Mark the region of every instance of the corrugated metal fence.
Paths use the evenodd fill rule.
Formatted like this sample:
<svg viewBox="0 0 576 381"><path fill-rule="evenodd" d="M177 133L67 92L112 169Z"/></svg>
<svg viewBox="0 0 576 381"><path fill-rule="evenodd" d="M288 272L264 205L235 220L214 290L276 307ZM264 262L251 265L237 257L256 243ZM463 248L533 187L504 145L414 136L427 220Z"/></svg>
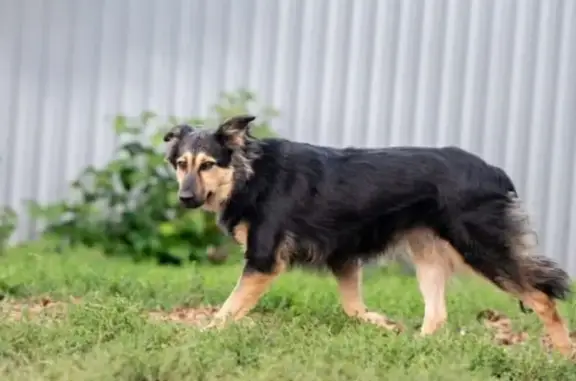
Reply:
<svg viewBox="0 0 576 381"><path fill-rule="evenodd" d="M576 0L563 0L149 0L0 0L0 202L22 210L22 199L49 201L65 195L68 181L89 163L102 164L109 158L115 143L110 118L121 112L134 115L148 108L162 114L201 115L215 102L219 92L244 87L254 91L263 102L275 106L283 113L274 125L281 134L302 141L336 145L460 145L508 169L532 213L547 254L559 259L576 274L576 217L576 166ZM35 225L23 215L16 239L32 237Z"/></svg>

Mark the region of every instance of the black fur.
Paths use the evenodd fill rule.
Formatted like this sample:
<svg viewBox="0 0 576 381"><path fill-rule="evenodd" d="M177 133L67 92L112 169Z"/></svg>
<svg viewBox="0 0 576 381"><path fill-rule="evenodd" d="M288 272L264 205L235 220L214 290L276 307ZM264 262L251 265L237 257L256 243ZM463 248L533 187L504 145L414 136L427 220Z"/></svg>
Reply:
<svg viewBox="0 0 576 381"><path fill-rule="evenodd" d="M276 263L275 251L287 236L294 237L294 253L290 258L294 264L306 266L323 265L334 271L351 260L368 261L382 254L399 234L413 228L426 227L451 244L462 256L465 263L503 289L520 291L535 288L554 298L563 299L569 292L569 276L551 260L523 255L517 241L528 232L528 223L515 217L519 211L516 190L511 180L502 169L488 164L477 156L458 148L396 147L379 149L331 148L279 139L256 140L246 134L244 143L230 148L226 154L239 158L249 158L250 171L246 171L246 160L239 166L234 188L219 217L221 225L230 233L240 222L249 224L245 271L272 272Z"/></svg>

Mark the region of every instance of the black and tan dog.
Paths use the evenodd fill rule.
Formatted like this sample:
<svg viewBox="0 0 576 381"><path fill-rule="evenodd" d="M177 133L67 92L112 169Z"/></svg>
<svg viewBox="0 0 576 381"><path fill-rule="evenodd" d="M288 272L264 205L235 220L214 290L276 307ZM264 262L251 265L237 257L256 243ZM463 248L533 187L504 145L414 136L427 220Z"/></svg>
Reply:
<svg viewBox="0 0 576 381"><path fill-rule="evenodd" d="M188 208L203 208L217 213L221 225L245 249L245 266L236 286L216 316L215 324L243 317L253 308L275 278L292 265L328 268L336 277L342 305L346 314L385 327L392 326L387 317L366 309L361 292L361 264L400 246L414 265L425 306L421 335L432 334L446 321L445 286L451 275L460 268L470 269L520 300L539 316L557 349L567 356L571 351L571 343L566 326L556 308L555 299L564 299L569 294L570 282L568 275L549 259L536 253L536 243L530 226L512 183L504 171L463 150L454 147L440 148L395 147L379 149L331 148L279 139L256 139L249 134L249 126L254 117L248 115L231 118L214 130L177 126L166 134L167 159L176 170L180 201Z"/></svg>

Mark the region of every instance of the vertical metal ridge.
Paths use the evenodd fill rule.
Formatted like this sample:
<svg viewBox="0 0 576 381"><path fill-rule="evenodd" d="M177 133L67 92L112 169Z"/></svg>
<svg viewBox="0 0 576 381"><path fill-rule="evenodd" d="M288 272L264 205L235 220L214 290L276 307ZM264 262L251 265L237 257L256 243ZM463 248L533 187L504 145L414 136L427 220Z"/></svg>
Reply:
<svg viewBox="0 0 576 381"><path fill-rule="evenodd" d="M447 5L445 1L435 3L427 2L424 11L423 24L420 35L421 41L417 72L419 81L415 90L416 99L413 109L414 116L413 128L414 132L410 141L418 145L431 145L436 139L439 130L438 121L440 96L439 98L438 93L442 94L443 76L442 65L445 57L444 53L446 41L447 17Z"/></svg>
<svg viewBox="0 0 576 381"><path fill-rule="evenodd" d="M559 58L557 64L556 90L557 94L553 112L554 126L551 145L552 153L550 176L548 187L549 211L544 233L546 237L551 237L547 254L555 257L560 261L567 264L569 269L573 269L576 263L573 259L576 255L576 247L571 241L571 217L575 215L570 214L571 207L565 207L570 204L576 189L572 186L576 180L575 170L565 170L566 163L574 163L572 152L576 146L576 122L574 106L569 105L576 105L576 8L575 3L566 1L563 5L562 18L562 26L559 38Z"/></svg>
<svg viewBox="0 0 576 381"><path fill-rule="evenodd" d="M470 31L470 9L465 3L458 0L449 0L446 22L445 46L442 69L442 82L440 86L441 90L438 96L440 109L438 113L436 145L454 145L459 143L462 116L463 98L465 87L466 70L468 65L467 44Z"/></svg>
<svg viewBox="0 0 576 381"><path fill-rule="evenodd" d="M7 121L6 128L1 130L7 131L6 138L6 151L1 153L2 166L6 171L2 173L6 180L3 185L2 204L15 207L13 196L16 192L14 188L15 180L18 174L15 168L16 156L16 145L19 133L18 124L19 120L17 111L20 94L21 85L22 63L23 30L24 26L22 20L24 16L23 2L16 2L16 4L12 3L4 4L6 8L14 10L13 18L15 26L11 31L15 34L9 36L14 40L12 48L4 57L8 56L11 60L11 66L6 67L7 71L4 77L10 79L6 102ZM17 234L15 236L16 240L20 238Z"/></svg>
<svg viewBox="0 0 576 381"><path fill-rule="evenodd" d="M399 48L396 63L398 70L396 74L394 90L395 91L393 104L392 119L390 126L390 145L403 145L408 144L412 134L413 111L418 95L414 93L417 88L419 79L417 68L420 52L423 11L413 3L403 2L402 11L400 21Z"/></svg>

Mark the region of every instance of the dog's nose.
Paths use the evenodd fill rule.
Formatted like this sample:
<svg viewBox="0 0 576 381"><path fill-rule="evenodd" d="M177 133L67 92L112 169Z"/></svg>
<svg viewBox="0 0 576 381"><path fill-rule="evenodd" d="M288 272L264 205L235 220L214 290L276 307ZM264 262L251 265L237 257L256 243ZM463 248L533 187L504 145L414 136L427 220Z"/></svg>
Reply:
<svg viewBox="0 0 576 381"><path fill-rule="evenodd" d="M179 199L180 199L181 204L187 208L193 209L198 207L202 205L202 202L195 197L190 195L180 195Z"/></svg>

